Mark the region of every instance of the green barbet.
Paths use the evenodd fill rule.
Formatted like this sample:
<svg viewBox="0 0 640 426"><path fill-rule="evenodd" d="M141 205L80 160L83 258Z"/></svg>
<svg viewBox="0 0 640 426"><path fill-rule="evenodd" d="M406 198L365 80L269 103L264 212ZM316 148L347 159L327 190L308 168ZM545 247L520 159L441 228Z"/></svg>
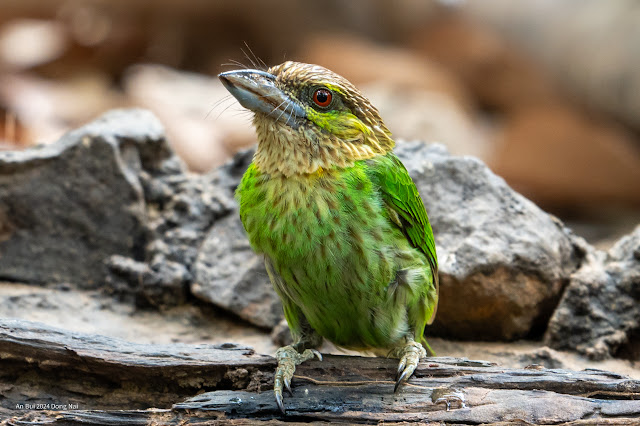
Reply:
<svg viewBox="0 0 640 426"><path fill-rule="evenodd" d="M395 144L375 107L346 79L321 66L287 61L266 71L247 69L222 73L218 77L240 104L254 113L253 123L258 137L257 151L236 192L242 222L254 251L263 254L270 279L282 302L294 344L278 349L274 390L278 406L284 412L282 397L283 386L291 393L290 383L297 365L320 354L317 350L324 338L340 347L400 358L395 389L412 375L421 357L426 357L424 328L434 320L438 299L437 258L432 230L421 198L406 169L392 150Z"/></svg>

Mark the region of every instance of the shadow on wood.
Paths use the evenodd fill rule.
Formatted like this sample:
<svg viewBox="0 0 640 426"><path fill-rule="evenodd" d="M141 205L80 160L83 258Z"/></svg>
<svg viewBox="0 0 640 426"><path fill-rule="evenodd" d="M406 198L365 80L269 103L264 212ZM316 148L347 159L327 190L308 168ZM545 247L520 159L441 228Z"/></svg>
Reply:
<svg viewBox="0 0 640 426"><path fill-rule="evenodd" d="M293 384L293 395L285 398L288 415L284 418L277 409L272 391L275 362L271 357L255 354L252 349L234 344L212 345L157 345L133 343L101 336L74 333L27 321L1 319L0 324L0 389L3 424L166 424L171 425L220 423L250 424L260 421L270 424L285 422L324 422L331 421L351 423L439 422L447 424L480 424L506 422L537 424L590 424L638 424L640 416L640 382L618 374L598 370L572 371L531 366L523 369L506 369L487 362L443 357L429 358L421 363L414 376L397 394L393 393L396 360L345 356L326 356L324 361L311 361L299 366Z"/></svg>

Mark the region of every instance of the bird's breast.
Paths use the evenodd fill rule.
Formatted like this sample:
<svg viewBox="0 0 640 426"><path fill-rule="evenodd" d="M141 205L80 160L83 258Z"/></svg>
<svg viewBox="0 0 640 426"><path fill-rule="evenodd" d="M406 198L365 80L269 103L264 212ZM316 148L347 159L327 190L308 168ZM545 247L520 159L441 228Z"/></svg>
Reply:
<svg viewBox="0 0 640 426"><path fill-rule="evenodd" d="M250 185L241 185L238 194L240 201L240 212L243 223L254 249L266 254L280 264L314 259L314 262L334 262L356 251L362 251L369 240L381 239L381 202L364 170L358 166L345 170L290 177L259 177Z"/></svg>

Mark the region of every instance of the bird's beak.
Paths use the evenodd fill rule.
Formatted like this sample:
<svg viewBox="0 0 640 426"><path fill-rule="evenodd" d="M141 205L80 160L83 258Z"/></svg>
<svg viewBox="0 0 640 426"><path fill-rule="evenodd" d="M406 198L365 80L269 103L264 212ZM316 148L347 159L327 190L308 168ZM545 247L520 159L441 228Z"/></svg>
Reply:
<svg viewBox="0 0 640 426"><path fill-rule="evenodd" d="M219 78L227 89L239 102L244 107L252 111L264 113L272 117L277 120L282 121L293 127L298 127L297 119L306 117L305 110L293 99L275 85L275 76L269 73L259 70L247 69L226 72L219 74Z"/></svg>

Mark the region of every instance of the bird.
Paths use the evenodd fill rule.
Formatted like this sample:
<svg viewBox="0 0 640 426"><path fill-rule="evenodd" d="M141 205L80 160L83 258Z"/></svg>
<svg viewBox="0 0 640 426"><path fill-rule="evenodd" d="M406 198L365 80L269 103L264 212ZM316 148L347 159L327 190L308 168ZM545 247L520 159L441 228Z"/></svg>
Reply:
<svg viewBox="0 0 640 426"><path fill-rule="evenodd" d="M218 74L221 82L243 107L252 112L258 143L253 159L236 190L240 218L253 250L263 255L268 276L281 301L293 343L278 349L274 355L278 363L274 377L274 394L278 407L284 415L283 387L292 395L291 382L297 365L313 358L323 359L318 349L326 338L337 347L399 359L394 392L413 374L420 360L431 350L425 338L425 327L433 322L437 309L439 293L438 265L433 233L423 201L406 168L393 151L395 144L377 109L353 84L343 77L319 65L287 61L267 69L241 69Z"/></svg>

